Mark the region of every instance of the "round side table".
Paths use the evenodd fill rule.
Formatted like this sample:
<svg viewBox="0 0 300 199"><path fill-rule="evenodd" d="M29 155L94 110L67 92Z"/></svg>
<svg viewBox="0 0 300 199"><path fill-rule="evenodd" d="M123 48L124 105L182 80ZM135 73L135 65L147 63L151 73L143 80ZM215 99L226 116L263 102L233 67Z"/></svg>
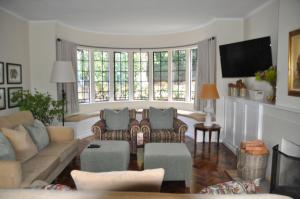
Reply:
<svg viewBox="0 0 300 199"><path fill-rule="evenodd" d="M203 144L205 141L205 135L208 130L209 136L209 145L211 142L211 135L213 131L217 132L217 146L219 146L220 131L221 127L221 126L217 124L213 124L213 125L208 127L203 125L205 124L203 123L198 123L194 125L194 151L196 154L197 140L197 132L198 130L203 132Z"/></svg>

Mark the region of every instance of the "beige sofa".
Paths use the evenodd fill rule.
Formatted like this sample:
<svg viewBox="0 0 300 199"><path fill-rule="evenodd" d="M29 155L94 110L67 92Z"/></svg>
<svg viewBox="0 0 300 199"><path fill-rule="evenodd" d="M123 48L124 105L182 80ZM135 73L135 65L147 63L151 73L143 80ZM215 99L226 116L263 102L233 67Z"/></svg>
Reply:
<svg viewBox="0 0 300 199"><path fill-rule="evenodd" d="M51 183L63 170L72 160L76 155L78 151L78 141L74 137L74 133L72 128L66 127L54 127L50 126L52 127L47 127L50 143L36 155L32 158L23 163L16 161L8 161L0 160L0 188L22 188L27 187L35 180L43 180L49 183ZM12 128L18 125L22 124L29 124L34 122L34 118L31 112L27 111L17 112L7 116L0 117L0 128L6 127L7 128Z"/></svg>
<svg viewBox="0 0 300 199"><path fill-rule="evenodd" d="M140 198L147 199L291 199L290 197L278 195L270 194L260 194L226 195L217 195L195 194L177 194L179 193L171 194L159 193L137 192L106 192L84 191L57 191L51 190L53 191L45 190L28 190L22 189L24 190L0 190L0 199L6 199L10 198L19 199L76 199L121 199L119 198L128 199L142 199Z"/></svg>

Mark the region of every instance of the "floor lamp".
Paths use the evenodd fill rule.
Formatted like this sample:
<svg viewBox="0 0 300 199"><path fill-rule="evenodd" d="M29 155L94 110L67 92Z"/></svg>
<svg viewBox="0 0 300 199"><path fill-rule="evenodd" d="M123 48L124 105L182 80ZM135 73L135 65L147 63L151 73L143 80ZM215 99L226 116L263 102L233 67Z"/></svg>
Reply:
<svg viewBox="0 0 300 199"><path fill-rule="evenodd" d="M204 109L204 110L206 114L204 126L211 127L212 125L212 115L214 111L213 105L212 101L219 98L219 95L215 84L203 84L199 91L198 98L200 99L207 100L207 105Z"/></svg>
<svg viewBox="0 0 300 199"><path fill-rule="evenodd" d="M69 61L56 61L53 66L51 77L51 82L58 83L62 83L62 98L63 102L62 107L63 111L62 112L62 123L64 127L64 113L66 94L65 95L64 84L66 83L70 83L75 82L75 75L73 70L72 63Z"/></svg>

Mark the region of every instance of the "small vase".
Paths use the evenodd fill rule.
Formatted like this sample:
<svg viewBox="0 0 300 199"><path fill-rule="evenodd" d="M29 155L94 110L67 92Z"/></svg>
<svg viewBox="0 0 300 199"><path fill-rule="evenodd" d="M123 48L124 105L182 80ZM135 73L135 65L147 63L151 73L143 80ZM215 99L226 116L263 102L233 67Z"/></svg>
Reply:
<svg viewBox="0 0 300 199"><path fill-rule="evenodd" d="M267 97L267 101L271 103L274 103L275 105L276 99L276 86L272 86L272 95L268 96Z"/></svg>

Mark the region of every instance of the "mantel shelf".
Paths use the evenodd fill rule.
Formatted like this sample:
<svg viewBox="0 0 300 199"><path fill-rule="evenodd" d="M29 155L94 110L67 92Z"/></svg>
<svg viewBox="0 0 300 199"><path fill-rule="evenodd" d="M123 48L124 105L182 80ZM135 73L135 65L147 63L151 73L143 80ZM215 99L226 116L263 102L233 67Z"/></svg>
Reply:
<svg viewBox="0 0 300 199"><path fill-rule="evenodd" d="M296 113L300 113L300 109L293 108L289 107L286 107L278 105L275 103L273 103L266 101L250 99L249 97L239 97L228 96L224 97L227 98L235 100L241 102L255 103L260 104L264 106L266 106L270 108L273 108L287 111Z"/></svg>

